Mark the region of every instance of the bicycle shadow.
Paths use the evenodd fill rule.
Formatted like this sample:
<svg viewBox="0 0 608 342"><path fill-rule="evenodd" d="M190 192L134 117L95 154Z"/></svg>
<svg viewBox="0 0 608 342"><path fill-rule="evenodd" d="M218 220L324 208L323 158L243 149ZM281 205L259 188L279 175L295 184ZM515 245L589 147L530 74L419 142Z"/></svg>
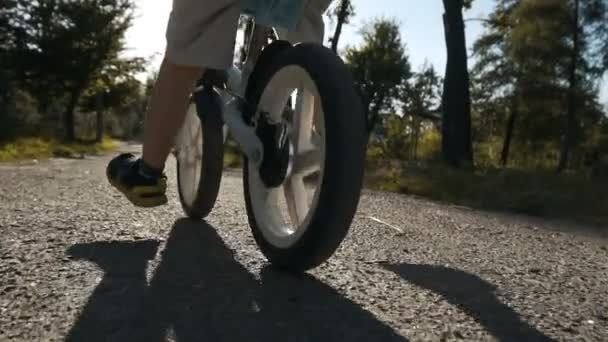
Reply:
<svg viewBox="0 0 608 342"><path fill-rule="evenodd" d="M158 241L122 242L99 242L73 245L67 252L75 257L95 262L104 269L104 277L91 296L67 337L66 341L163 341L170 337L178 341L400 341L406 340L355 303L349 300L327 285L309 275L295 276L284 274L267 267L262 270L258 279L236 260L231 252L210 224L183 219L177 221L172 229L159 263L148 286L146 279L147 261L153 259L158 245Z"/></svg>
<svg viewBox="0 0 608 342"><path fill-rule="evenodd" d="M455 269L442 266L407 264L390 264L382 267L395 273L406 281L415 285L432 291L441 295L449 302L461 308L478 322L492 335L499 341L555 341L524 321L518 313L508 306L502 303L495 294L496 286L487 282L476 275Z"/></svg>

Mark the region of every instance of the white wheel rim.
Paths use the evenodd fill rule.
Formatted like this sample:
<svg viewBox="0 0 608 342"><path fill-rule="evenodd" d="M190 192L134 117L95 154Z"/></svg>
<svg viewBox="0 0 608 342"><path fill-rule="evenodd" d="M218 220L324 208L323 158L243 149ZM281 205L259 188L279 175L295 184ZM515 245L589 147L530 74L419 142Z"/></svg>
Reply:
<svg viewBox="0 0 608 342"><path fill-rule="evenodd" d="M289 98L295 99L294 117L290 121L290 138L293 148L288 175L282 185L277 188L269 188L262 182L258 170L251 161L248 166L249 172L248 182L252 208L256 223L267 241L278 248L289 248L308 230L312 215L316 209L323 178L325 159L325 127L323 110L315 83L304 69L298 66L287 66L278 71L270 81L261 96L257 110L267 112L272 121L279 122L282 117ZM304 178L314 178L312 184Z"/></svg>
<svg viewBox="0 0 608 342"><path fill-rule="evenodd" d="M176 156L178 161L180 192L182 197L182 201L188 206L193 206L197 196L202 169L203 139L203 132L201 122L196 110L195 104L191 104L188 109L184 123L178 134L176 141Z"/></svg>

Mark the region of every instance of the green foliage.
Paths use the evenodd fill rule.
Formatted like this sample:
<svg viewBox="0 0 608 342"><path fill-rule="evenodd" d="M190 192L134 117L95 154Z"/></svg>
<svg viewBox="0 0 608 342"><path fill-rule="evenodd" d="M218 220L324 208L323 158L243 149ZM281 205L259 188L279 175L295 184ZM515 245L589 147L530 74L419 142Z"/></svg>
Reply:
<svg viewBox="0 0 608 342"><path fill-rule="evenodd" d="M488 170L474 173L452 169L437 163L422 164L382 163L383 167L370 170L366 183L371 188L384 191L391 191L422 196L436 200L483 209L508 211L532 215L576 220L586 223L602 225L608 224L608 213L605 209L608 205L608 184L606 180L591 181L586 176L574 174L558 175L553 171L527 170Z"/></svg>
<svg viewBox="0 0 608 342"><path fill-rule="evenodd" d="M432 65L426 61L421 67L419 72L415 73L411 81L405 88L401 95L401 100L404 105L403 110L410 115L417 116L429 116L431 111L440 105L442 79L439 76Z"/></svg>
<svg viewBox="0 0 608 342"><path fill-rule="evenodd" d="M372 146L378 148L372 153L386 159L402 159L417 158L421 148L420 144L425 142L423 138L429 134L436 133L435 127L428 120L437 120L434 113L440 102L440 88L441 80L431 65L425 63L421 67L419 72L404 75L400 85L397 89L391 102L400 105L400 115L384 113L380 128L383 137L373 142ZM420 156L424 158L431 154L431 148L421 147L425 149Z"/></svg>
<svg viewBox="0 0 608 342"><path fill-rule="evenodd" d="M119 56L124 49L124 34L131 24L134 3L130 0L87 0L81 1L59 0L40 0L32 2L24 0L10 0L0 5L0 22L7 23L0 29L5 38L0 43L0 56L8 72L1 72L0 77L17 88L30 94L35 98L39 115L49 123L54 123L56 132L59 119L63 118L64 133L73 138L75 111L79 108L85 111L91 110L91 97L98 98L101 93L105 97L101 103L103 110L123 106L135 88L134 74L143 70L144 62L141 58L126 59Z"/></svg>
<svg viewBox="0 0 608 342"><path fill-rule="evenodd" d="M355 8L350 0L341 0L339 1L335 1L332 7L328 11L329 16L331 20L339 18L340 16L344 16L344 24L349 24L351 19L356 15ZM340 13L344 5L345 10L344 13Z"/></svg>
<svg viewBox="0 0 608 342"><path fill-rule="evenodd" d="M226 142L224 152L224 167L229 168L241 168L243 165L243 159L242 152L239 150L238 145L230 136Z"/></svg>
<svg viewBox="0 0 608 342"><path fill-rule="evenodd" d="M398 24L395 20L387 19L377 19L362 30L363 42L359 47L351 47L347 49L345 59L354 77L356 85L363 96L364 102L373 118L382 113L392 111L395 100L401 90L400 87L410 78L411 74L409 61L405 51L405 46L401 38Z"/></svg>
<svg viewBox="0 0 608 342"><path fill-rule="evenodd" d="M602 59L604 52L599 49L608 29L604 0L580 1L582 6L580 24L574 25L573 0L541 0L537 1L499 0L495 9L486 23L486 33L474 43L475 65L473 69L473 88L472 92L475 142L480 143L487 141L498 141L507 135L509 118L514 120L513 140L512 161L523 158L519 154L557 164L558 150L563 149L563 137L566 130L570 133L570 143L575 151L574 160L581 159L578 153L583 153L590 141L594 130L603 116L601 107L597 101L600 76L603 72ZM566 126L566 111L569 101L575 101L572 125ZM574 65L577 83L572 84L569 73L573 66L572 59L573 54L579 54L578 63ZM578 30L578 51L573 41L573 26ZM571 84L573 96L567 97Z"/></svg>
<svg viewBox="0 0 608 342"><path fill-rule="evenodd" d="M22 90L13 88L7 91L7 96L0 106L0 135L0 142L8 140L20 135L34 133L39 124L39 117L36 113L36 101L30 94Z"/></svg>
<svg viewBox="0 0 608 342"><path fill-rule="evenodd" d="M439 155L441 151L441 133L436 129L432 128L424 131L421 135L420 140L418 143L418 158L429 160L438 159Z"/></svg>
<svg viewBox="0 0 608 342"><path fill-rule="evenodd" d="M414 159L418 157L419 146L421 135L430 131L430 128L434 128L425 120L430 119L436 123L439 119L436 114L441 103L441 92L442 80L435 71L431 64L426 63L421 66L420 71L414 74L412 78L406 85L400 95L400 100L403 104L402 109L404 115L410 123L410 157Z"/></svg>
<svg viewBox="0 0 608 342"><path fill-rule="evenodd" d="M384 158L399 159L405 159L410 157L409 151L411 147L411 125L409 121L410 117L406 118L400 117L396 115L390 115L384 120L385 138L381 143Z"/></svg>
<svg viewBox="0 0 608 342"><path fill-rule="evenodd" d="M329 9L329 19L333 22L335 17L336 24L335 29L333 35L329 39L331 46L332 51L337 53L337 49L343 26L344 25L349 23L351 18L355 15L354 7L351 0L342 0L334 2L335 6Z"/></svg>
<svg viewBox="0 0 608 342"><path fill-rule="evenodd" d="M93 144L71 143L66 143L60 142L55 139L49 139L36 137L34 138L19 138L7 143L0 144L0 162L5 162L34 159L44 159L54 157L64 157L77 158L87 154L97 154L115 150L118 146L117 142L109 138L104 138L101 142Z"/></svg>

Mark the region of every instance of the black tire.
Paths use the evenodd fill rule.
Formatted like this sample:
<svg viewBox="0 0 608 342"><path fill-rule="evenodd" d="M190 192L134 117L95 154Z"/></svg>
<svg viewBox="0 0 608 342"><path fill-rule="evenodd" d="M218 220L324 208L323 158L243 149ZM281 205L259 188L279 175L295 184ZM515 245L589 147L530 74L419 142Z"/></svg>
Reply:
<svg viewBox="0 0 608 342"><path fill-rule="evenodd" d="M291 65L297 65L305 70L316 85L324 111L325 133L325 159L323 180L320 186L316 210L312 214L309 227L296 242L287 248L279 248L266 240L254 216L249 189L249 172L247 159L244 164L244 189L247 212L251 229L256 242L267 259L277 268L292 272L302 272L318 266L331 257L347 235L358 206L363 181L366 139L366 125L363 107L355 89L352 77L342 60L330 50L317 44L302 43L282 51L273 57L272 63L268 63L256 73L256 80L250 83L245 96L249 103L256 108L264 89L274 74L284 67Z"/></svg>
<svg viewBox="0 0 608 342"><path fill-rule="evenodd" d="M176 158L177 162L177 184L179 197L181 205L184 211L189 218L197 220L202 220L211 212L216 202L218 196L221 180L223 168L224 150L223 123L220 110L220 104L219 99L216 93L209 91L204 91L194 95L191 104L195 104L203 133L202 145L203 155L200 177L196 195L191 206L184 199L180 177L180 170L179 159ZM205 110L204 115L202 111Z"/></svg>

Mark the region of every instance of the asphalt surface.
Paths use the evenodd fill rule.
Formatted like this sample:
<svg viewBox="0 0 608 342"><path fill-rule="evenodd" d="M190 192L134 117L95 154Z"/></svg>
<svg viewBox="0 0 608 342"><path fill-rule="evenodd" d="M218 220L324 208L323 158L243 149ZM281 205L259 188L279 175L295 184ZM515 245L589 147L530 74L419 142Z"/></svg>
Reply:
<svg viewBox="0 0 608 342"><path fill-rule="evenodd" d="M0 341L440 341L608 341L608 239L605 232L531 218L471 210L393 194L365 192L350 234L336 254L325 264L301 277L281 274L269 267L254 243L247 224L239 173L226 172L217 206L206 222L196 222L185 219L176 195L174 163L169 163L170 205L155 209L139 209L132 206L107 184L103 171L110 156L71 160L59 159L34 163L0 165Z"/></svg>

